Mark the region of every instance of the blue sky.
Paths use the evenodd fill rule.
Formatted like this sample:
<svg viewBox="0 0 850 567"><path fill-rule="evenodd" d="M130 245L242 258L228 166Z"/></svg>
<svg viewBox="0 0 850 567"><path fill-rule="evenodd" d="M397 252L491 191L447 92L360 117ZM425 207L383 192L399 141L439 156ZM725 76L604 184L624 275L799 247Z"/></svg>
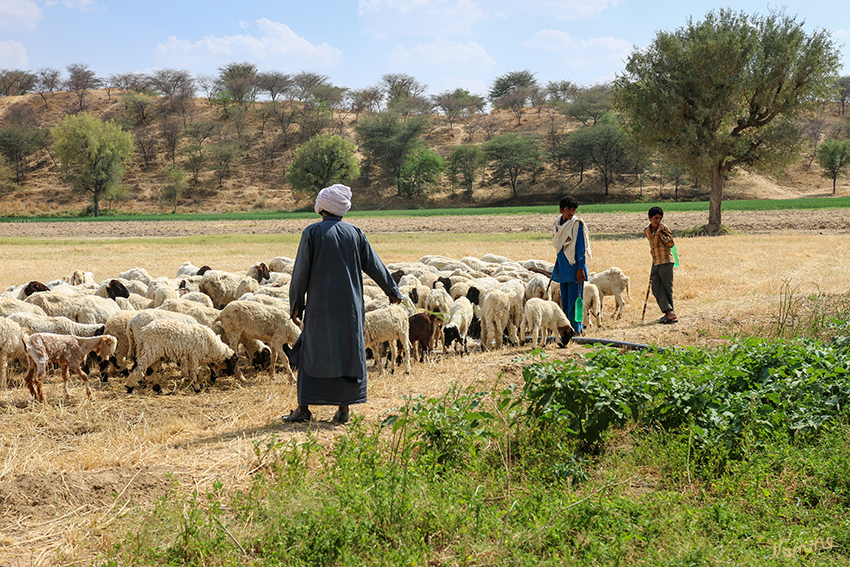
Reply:
<svg viewBox="0 0 850 567"><path fill-rule="evenodd" d="M566 79L585 86L614 78L633 49L648 47L658 30L674 30L685 25L689 17L699 20L711 10L730 6L697 0L670 2L643 2L624 0L246 0L0 0L0 68L36 69L50 66L63 70L69 63L85 63L101 77L124 72L147 72L159 68L186 69L197 74L216 74L219 67L231 62L252 61L261 71L276 70L287 72L310 71L326 74L334 85L358 89L378 83L383 74L403 72L413 76L433 94L460 87L484 96L495 78L508 72L529 69L542 82ZM843 51L843 75L850 74L850 14L847 1L808 0L777 3L737 1L733 9L765 14L771 9L781 9L805 24L807 31L826 28Z"/></svg>

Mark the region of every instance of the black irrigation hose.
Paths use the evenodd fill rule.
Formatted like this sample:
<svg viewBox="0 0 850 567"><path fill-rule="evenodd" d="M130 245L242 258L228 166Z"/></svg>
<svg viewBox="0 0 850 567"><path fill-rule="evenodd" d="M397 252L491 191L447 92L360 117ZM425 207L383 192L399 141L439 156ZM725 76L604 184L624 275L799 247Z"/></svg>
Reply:
<svg viewBox="0 0 850 567"><path fill-rule="evenodd" d="M599 344L636 350L655 350L662 351L666 350L665 348L646 344L596 338L586 337L573 337L571 340L572 343L583 344Z"/></svg>

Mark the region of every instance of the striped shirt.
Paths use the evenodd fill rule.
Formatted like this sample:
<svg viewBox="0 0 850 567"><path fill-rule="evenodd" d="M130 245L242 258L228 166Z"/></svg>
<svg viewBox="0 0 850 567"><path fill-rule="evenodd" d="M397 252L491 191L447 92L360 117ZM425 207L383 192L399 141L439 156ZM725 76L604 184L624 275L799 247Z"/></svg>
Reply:
<svg viewBox="0 0 850 567"><path fill-rule="evenodd" d="M661 222L657 231L653 232L651 225L644 230L644 234L649 241L653 263L653 265L660 265L674 262L672 251L674 244L674 240L670 229Z"/></svg>

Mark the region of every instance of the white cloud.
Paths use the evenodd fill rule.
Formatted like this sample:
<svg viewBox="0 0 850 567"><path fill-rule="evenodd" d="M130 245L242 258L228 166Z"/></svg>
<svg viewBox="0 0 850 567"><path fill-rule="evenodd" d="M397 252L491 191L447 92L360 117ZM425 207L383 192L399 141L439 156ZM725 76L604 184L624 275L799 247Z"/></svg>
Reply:
<svg viewBox="0 0 850 567"><path fill-rule="evenodd" d="M28 65L27 51L23 43L12 40L0 41L0 68L15 68L26 69Z"/></svg>
<svg viewBox="0 0 850 567"><path fill-rule="evenodd" d="M511 0L499 0L493 3L500 6L505 12L543 14L547 14L554 18L571 21L595 18L608 8L620 4L622 0L525 0L515 3L512 7L508 5Z"/></svg>
<svg viewBox="0 0 850 567"><path fill-rule="evenodd" d="M489 11L473 0L358 0L358 15L367 32L377 37L381 38L397 34L412 35L439 35L443 36L468 34L473 25L488 18Z"/></svg>
<svg viewBox="0 0 850 567"><path fill-rule="evenodd" d="M400 45L393 49L389 57L389 62L396 66L436 68L449 70L453 72L466 71L486 71L493 67L495 62L477 42L461 43L453 42L442 39L438 39L431 43L419 45L409 50Z"/></svg>
<svg viewBox="0 0 850 567"><path fill-rule="evenodd" d="M74 9L86 12L94 11L96 9L103 9L98 6L96 0L47 0L45 3L46 6L53 6L61 4L62 5L69 9Z"/></svg>
<svg viewBox="0 0 850 567"><path fill-rule="evenodd" d="M325 43L315 45L294 33L287 25L266 19L260 19L255 22L259 30L259 35L243 34L228 36L206 36L196 41L179 39L171 35L166 42L157 44L155 51L156 59L169 66L190 67L203 64L218 65L234 61L255 61L262 64L304 68L333 66L342 60L342 51Z"/></svg>
<svg viewBox="0 0 850 567"><path fill-rule="evenodd" d="M40 9L35 3L30 0L2 0L0 3L0 29L10 29L18 31L22 30L27 31L35 29L37 22L42 19L42 14Z"/></svg>
<svg viewBox="0 0 850 567"><path fill-rule="evenodd" d="M585 68L597 65L602 61L609 62L619 62L625 60L631 52L633 47L630 42L609 36L605 36L586 40L576 40L564 31L549 29L538 32L531 38L524 42L523 46L538 50L562 52L565 66L575 68Z"/></svg>
<svg viewBox="0 0 850 567"><path fill-rule="evenodd" d="M848 30L837 30L832 32L832 36L835 38L845 39L850 38L850 29L846 29Z"/></svg>

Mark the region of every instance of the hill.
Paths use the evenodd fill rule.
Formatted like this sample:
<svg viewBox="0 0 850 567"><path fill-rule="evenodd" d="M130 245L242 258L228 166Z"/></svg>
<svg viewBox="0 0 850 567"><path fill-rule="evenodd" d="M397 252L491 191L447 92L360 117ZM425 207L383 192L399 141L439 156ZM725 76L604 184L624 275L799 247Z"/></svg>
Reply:
<svg viewBox="0 0 850 567"><path fill-rule="evenodd" d="M126 192L122 197L100 203L103 209L134 213L166 212L172 207L160 198L165 181L161 170L171 163L163 134L165 121L179 121L183 126L203 121L216 127L209 141L227 138L236 140L245 153L221 184L213 170L205 168L178 204L179 212L224 212L262 209L289 210L309 208L312 199L291 192L284 173L304 132L297 124L289 124L289 129L270 118L270 102L257 102L245 111L210 105L206 99L194 99L180 111L165 108L163 99L154 96L141 102L149 105L143 119L134 103L140 102L113 90L91 90L86 97L86 111L105 119L115 119L133 131L138 152L124 177ZM619 202L639 200L707 199L708 185L685 180L678 188L651 170L641 175L619 174L607 197L601 182L592 171L581 176L547 167L522 179L515 198L507 185L479 183L474 190L471 204L446 182L420 201L398 197L392 183L362 176L352 184L358 209L403 209L423 207L490 206L552 203L568 192L583 202ZM0 194L0 209L5 216L80 215L90 203L87 197L71 190L51 152L44 148L29 160L25 180L16 188ZM512 132L544 134L552 128L567 132L579 126L558 112L527 108L519 125L513 113L496 111L476 116L466 122L449 124L443 116L434 115L424 141L440 155L447 156L455 144L481 143L497 133ZM772 199L831 195L831 183L820 176L817 166L799 162L777 178L741 171L730 177L723 196L728 199ZM77 111L78 101L75 93L59 92L0 98L0 125L8 124L13 115L27 114L42 129L56 125L66 113ZM335 110L322 128L353 138L354 114ZM850 195L850 183L840 179L836 195ZM186 159L178 150L173 160L179 165Z"/></svg>

